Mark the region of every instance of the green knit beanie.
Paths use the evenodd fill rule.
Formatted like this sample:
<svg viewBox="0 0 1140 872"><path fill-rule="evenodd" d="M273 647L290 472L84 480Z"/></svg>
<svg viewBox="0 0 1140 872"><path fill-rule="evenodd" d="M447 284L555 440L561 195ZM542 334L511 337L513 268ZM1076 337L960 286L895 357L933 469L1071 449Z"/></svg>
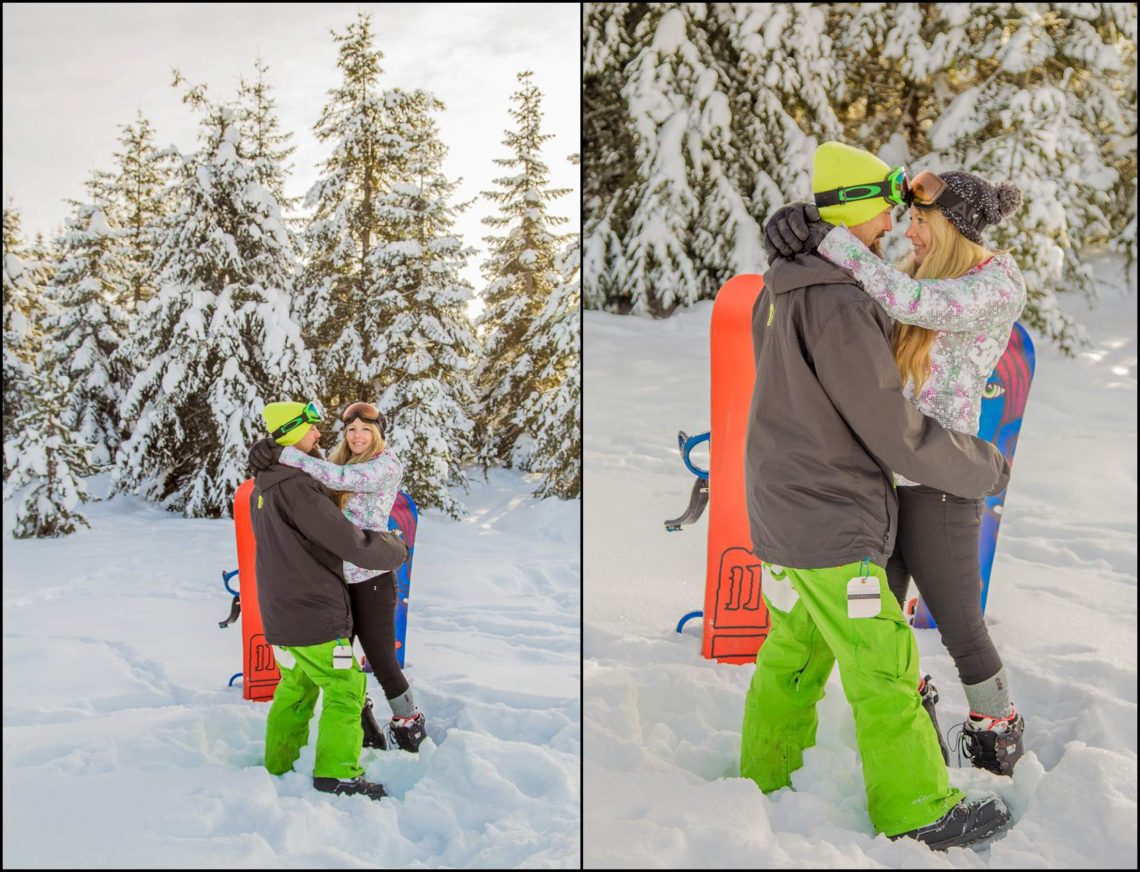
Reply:
<svg viewBox="0 0 1140 872"><path fill-rule="evenodd" d="M879 182L885 179L891 171L891 167L871 153L834 141L829 141L820 145L814 153L812 183L814 194L839 188ZM870 220L892 206L888 201L880 197L824 207L819 208L821 219L833 225L845 224L849 228Z"/></svg>
<svg viewBox="0 0 1140 872"><path fill-rule="evenodd" d="M285 423L300 416L307 404L294 402L275 402L267 405L261 413L267 429L271 434ZM293 445L300 441L307 433L312 425L305 421L274 441L283 446Z"/></svg>

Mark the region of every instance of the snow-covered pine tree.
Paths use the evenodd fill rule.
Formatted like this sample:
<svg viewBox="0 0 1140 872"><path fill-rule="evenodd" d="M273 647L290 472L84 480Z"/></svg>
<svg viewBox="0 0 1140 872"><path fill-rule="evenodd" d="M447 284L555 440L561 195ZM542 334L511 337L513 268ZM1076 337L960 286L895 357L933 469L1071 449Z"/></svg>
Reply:
<svg viewBox="0 0 1140 872"><path fill-rule="evenodd" d="M125 312L134 313L155 294L154 256L160 242L164 222L177 205L171 200L179 158L174 148L159 149L154 146L154 131L149 121L139 112L134 124L120 125L119 150L114 152L117 167L110 219L123 232L120 241L125 254L129 289L126 298L118 301Z"/></svg>
<svg viewBox="0 0 1140 872"><path fill-rule="evenodd" d="M484 338L484 357L475 377L480 400L478 439L482 463L526 467L534 446L533 437L516 421L519 400L538 392L537 349L524 341L551 293L551 287L561 281L555 258L566 237L552 230L569 219L547 213L547 204L571 191L549 187L549 168L542 160L541 145L553 135L541 133L541 93L530 70L518 74L520 89L511 96L516 105L510 111L518 129L506 131L505 145L512 151L511 157L493 160L511 173L492 180L499 188L482 194L499 205L498 214L482 219L489 227L506 229L506 236L484 236L491 254L481 267L487 284L482 295L486 306L478 321Z"/></svg>
<svg viewBox="0 0 1140 872"><path fill-rule="evenodd" d="M146 496L192 517L219 517L230 513L234 491L248 475L248 445L265 435L259 413L266 402L310 396L310 362L286 300L295 263L279 208L271 193L258 182L256 170L244 154L236 113L231 106L207 103L200 92L191 91L185 99L204 110L200 150L184 159L177 194L182 209L170 219L157 259L160 292L142 308L128 341L131 354L144 362L124 401L123 418L132 433L120 448L116 470L117 489L143 487Z"/></svg>
<svg viewBox="0 0 1140 872"><path fill-rule="evenodd" d="M619 195L636 179L636 137L622 90L626 80L624 73L632 53L632 29L649 8L644 3L586 3L583 22L583 64L582 117L584 149L583 162L583 253L586 277L583 293L586 308L618 309L619 286L623 283L624 246L623 239L635 203L632 197Z"/></svg>
<svg viewBox="0 0 1140 872"><path fill-rule="evenodd" d="M131 272L122 239L125 233L109 224L108 216L113 193L109 174L96 172L87 184L88 201L71 201L73 211L57 244L61 259L48 292L56 305L54 314L44 320L45 342L42 358L46 370L62 377L70 387L70 394L55 412L66 426L73 428L79 441L92 447L91 461L100 468L111 464L121 440L118 426L124 379L118 368L120 346L127 333L127 320L119 302L131 298Z"/></svg>
<svg viewBox="0 0 1140 872"><path fill-rule="evenodd" d="M728 4L710 4L702 29L694 31L694 43L709 60L707 70L696 83L696 99L701 111L689 121L693 126L686 135L686 150L691 164L692 186L699 206L693 228L691 247L699 272L705 279L694 291L704 298L713 298L725 282L737 273L754 271L764 258L761 227L754 216L751 199L757 175L752 157L753 139L739 136L734 129L734 121L742 116L747 101L737 99L742 87L736 82L738 65L732 61L741 51L732 43L739 7Z"/></svg>
<svg viewBox="0 0 1140 872"><path fill-rule="evenodd" d="M675 307L712 297L731 274L759 269L763 258L756 212L776 198L769 175L802 176L802 161L782 150L804 139L789 112L816 106L827 93L813 60L821 51L806 36L779 50L759 34L774 17L777 30L789 17L800 16L810 24L810 14L789 11L795 4L588 4L586 22L585 134L587 143L585 221L586 303L592 307L659 316L669 314ZM770 86L783 74L790 87L814 76L811 88L781 105L779 90ZM779 66L792 70L809 70L794 81ZM767 54L784 55L768 63Z"/></svg>
<svg viewBox="0 0 1140 872"><path fill-rule="evenodd" d="M447 151L431 113L443 110L443 104L428 93L393 91L386 95L387 111L394 125L391 135L404 152L405 175L373 200L383 234L368 256L379 282L382 327L372 339L377 353L373 368L362 373L384 388L378 403L388 418L387 440L403 461L402 488L412 493L420 506L437 507L458 518L464 509L448 492L449 485L467 486L463 465L474 453L472 442L474 391L469 378L479 347L466 311L474 290L460 273L474 252L452 233L456 215L469 205L451 203L459 181L448 181L441 166Z"/></svg>
<svg viewBox="0 0 1140 872"><path fill-rule="evenodd" d="M292 212L298 207L300 198L288 198L285 192L285 183L292 169L289 159L297 147L290 144L293 133L282 131L276 111L276 102L266 75L270 69L259 56L255 62L256 79L248 80L244 77L239 80L238 97L238 113L241 141L253 167L257 181L271 193L283 211Z"/></svg>
<svg viewBox="0 0 1140 872"><path fill-rule="evenodd" d="M16 419L20 414L27 389L27 380L42 349L43 321L54 310L45 292L51 273L37 257L36 252L26 247L20 236L21 221L18 209L9 201L3 208L3 432L6 439ZM5 478L9 468L5 465Z"/></svg>
<svg viewBox="0 0 1140 872"><path fill-rule="evenodd" d="M162 237L164 223L176 208L173 193L179 157L174 147L160 149L155 146L153 127L140 111L133 124L120 125L119 148L113 153L116 163L113 192L104 214L117 233L111 244L117 251L116 259L122 267L125 287L116 301L127 323L134 319L141 307L156 294L155 254ZM112 355L111 366L120 403L138 373L139 361L127 355L127 345L122 342ZM120 428L118 445L126 435ZM121 420L121 408L116 411L116 421Z"/></svg>
<svg viewBox="0 0 1140 872"><path fill-rule="evenodd" d="M731 4L724 16L726 75L731 81L733 163L729 170L739 191L745 197L754 226L741 222L742 231L736 235L735 272L760 272L768 261L760 244L763 222L778 208L793 199L806 201L811 195L812 155L820 142L841 137L840 125L831 105L831 95L837 83L836 67L832 60L832 44L827 25L827 8L818 4L780 3L772 4Z"/></svg>
<svg viewBox="0 0 1140 872"><path fill-rule="evenodd" d="M380 297L380 278L370 254L388 236L376 204L406 172L403 143L399 134L400 123L390 110L388 100L401 100L396 92L381 93L378 88L382 53L373 47L371 16L362 13L343 33L332 33L339 46L338 64L344 79L331 93L314 130L319 141L333 144L333 154L322 164L322 175L307 193L305 206L314 210L303 239L307 262L297 284L298 319L315 360L321 399L328 409L341 409L351 402L375 398L380 388L374 376L386 363L380 355L386 322Z"/></svg>
<svg viewBox="0 0 1140 872"><path fill-rule="evenodd" d="M695 238L702 216L702 197L708 192L706 174L723 155L730 118L722 71L709 55L706 22L712 7L700 4L652 4L633 30L634 54L624 73L627 78L622 90L636 135L636 183L627 186L620 196L633 199L629 207L615 206L615 212L630 215L622 240L624 259L612 265L617 273L617 310L658 316L669 315L675 307L713 296L719 285L717 277L704 270L706 265L719 271L722 266L706 245L699 252ZM717 212L734 212L733 207L720 205ZM731 195L721 187L716 189L720 196Z"/></svg>
<svg viewBox="0 0 1140 872"><path fill-rule="evenodd" d="M89 447L63 418L61 412L69 403L70 387L66 378L37 366L29 372L23 384L26 393L20 411L4 443L4 466L11 471L5 481L4 500L18 500L13 533L15 538L64 536L90 524L78 509L88 499L84 478L97 472L89 457Z"/></svg>
<svg viewBox="0 0 1140 872"><path fill-rule="evenodd" d="M576 235L572 235L559 254L556 264L561 280L551 286L551 292L527 339L528 346L536 348L536 366L535 393L519 406L515 420L534 438L535 447L527 466L528 471L543 474L543 481L535 494L541 498L555 496L566 500L581 497L581 384L580 327L581 323L580 244Z"/></svg>

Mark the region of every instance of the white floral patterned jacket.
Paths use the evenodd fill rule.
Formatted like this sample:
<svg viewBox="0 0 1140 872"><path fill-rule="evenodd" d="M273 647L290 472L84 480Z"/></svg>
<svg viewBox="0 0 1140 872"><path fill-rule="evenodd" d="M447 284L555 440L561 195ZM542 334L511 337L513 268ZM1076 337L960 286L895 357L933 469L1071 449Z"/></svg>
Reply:
<svg viewBox="0 0 1140 872"><path fill-rule="evenodd" d="M281 451L280 463L302 470L332 490L353 492L345 504L344 516L360 529L384 531L388 529L389 515L396 499L402 472L402 464L391 449L387 449L370 460L359 464L339 465L307 455L290 445ZM350 584L377 577L377 570L358 567L346 561L344 565L345 580Z"/></svg>
<svg viewBox="0 0 1140 872"><path fill-rule="evenodd" d="M1026 282L1010 254L999 253L958 278L916 280L880 259L844 226L833 228L818 248L819 255L851 273L867 294L877 301L894 321L933 329L937 335L930 354L931 375L923 385L915 386L910 378L903 387L903 393L919 410L946 428L976 436L980 420L981 402L988 380L1007 345L1014 325L1026 303ZM914 484L897 475L899 484Z"/></svg>

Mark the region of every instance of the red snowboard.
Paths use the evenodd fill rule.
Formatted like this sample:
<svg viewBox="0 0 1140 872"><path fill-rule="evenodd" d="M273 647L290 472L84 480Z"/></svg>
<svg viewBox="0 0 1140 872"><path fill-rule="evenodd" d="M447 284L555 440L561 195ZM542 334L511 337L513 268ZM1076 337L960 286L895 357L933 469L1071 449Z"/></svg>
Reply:
<svg viewBox="0 0 1140 872"><path fill-rule="evenodd" d="M251 524L251 495L254 488L254 479L247 479L237 490L234 500L234 518L237 548L243 642L243 697L250 700L270 701L280 680L280 674L271 644L267 642L264 634L257 596L255 561L256 546Z"/></svg>
<svg viewBox="0 0 1140 872"><path fill-rule="evenodd" d="M703 656L731 663L752 663L770 628L769 617L761 595L761 562L752 551L745 497L744 454L748 417L755 374L751 340L752 308L763 287L762 275L742 275L732 278L719 291L714 303L710 332L711 354L710 436L708 556L702 651Z"/></svg>

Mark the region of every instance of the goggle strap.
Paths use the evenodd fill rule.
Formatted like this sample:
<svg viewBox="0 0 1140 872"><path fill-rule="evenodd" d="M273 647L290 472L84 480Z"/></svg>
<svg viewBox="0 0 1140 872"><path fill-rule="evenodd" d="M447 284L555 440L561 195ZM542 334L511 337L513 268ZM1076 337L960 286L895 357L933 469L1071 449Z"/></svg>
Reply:
<svg viewBox="0 0 1140 872"><path fill-rule="evenodd" d="M942 208L960 217L980 233L987 224L985 220L981 219L980 210L971 210L968 202L946 185L934 200L928 203L923 203L912 197L912 205L922 209L928 210L936 208Z"/></svg>
<svg viewBox="0 0 1140 872"><path fill-rule="evenodd" d="M270 433L270 438L278 439L297 427L304 422L303 417L299 416L286 422Z"/></svg>
<svg viewBox="0 0 1140 872"><path fill-rule="evenodd" d="M833 189L814 194L815 206L824 207L879 198L883 198L890 206L903 205L903 200L897 180L887 179L882 181ZM855 196L848 196L848 192L856 192Z"/></svg>
<svg viewBox="0 0 1140 872"><path fill-rule="evenodd" d="M845 189L834 189L814 194L815 205L818 207L824 207L841 204L843 202L840 198L840 192Z"/></svg>

